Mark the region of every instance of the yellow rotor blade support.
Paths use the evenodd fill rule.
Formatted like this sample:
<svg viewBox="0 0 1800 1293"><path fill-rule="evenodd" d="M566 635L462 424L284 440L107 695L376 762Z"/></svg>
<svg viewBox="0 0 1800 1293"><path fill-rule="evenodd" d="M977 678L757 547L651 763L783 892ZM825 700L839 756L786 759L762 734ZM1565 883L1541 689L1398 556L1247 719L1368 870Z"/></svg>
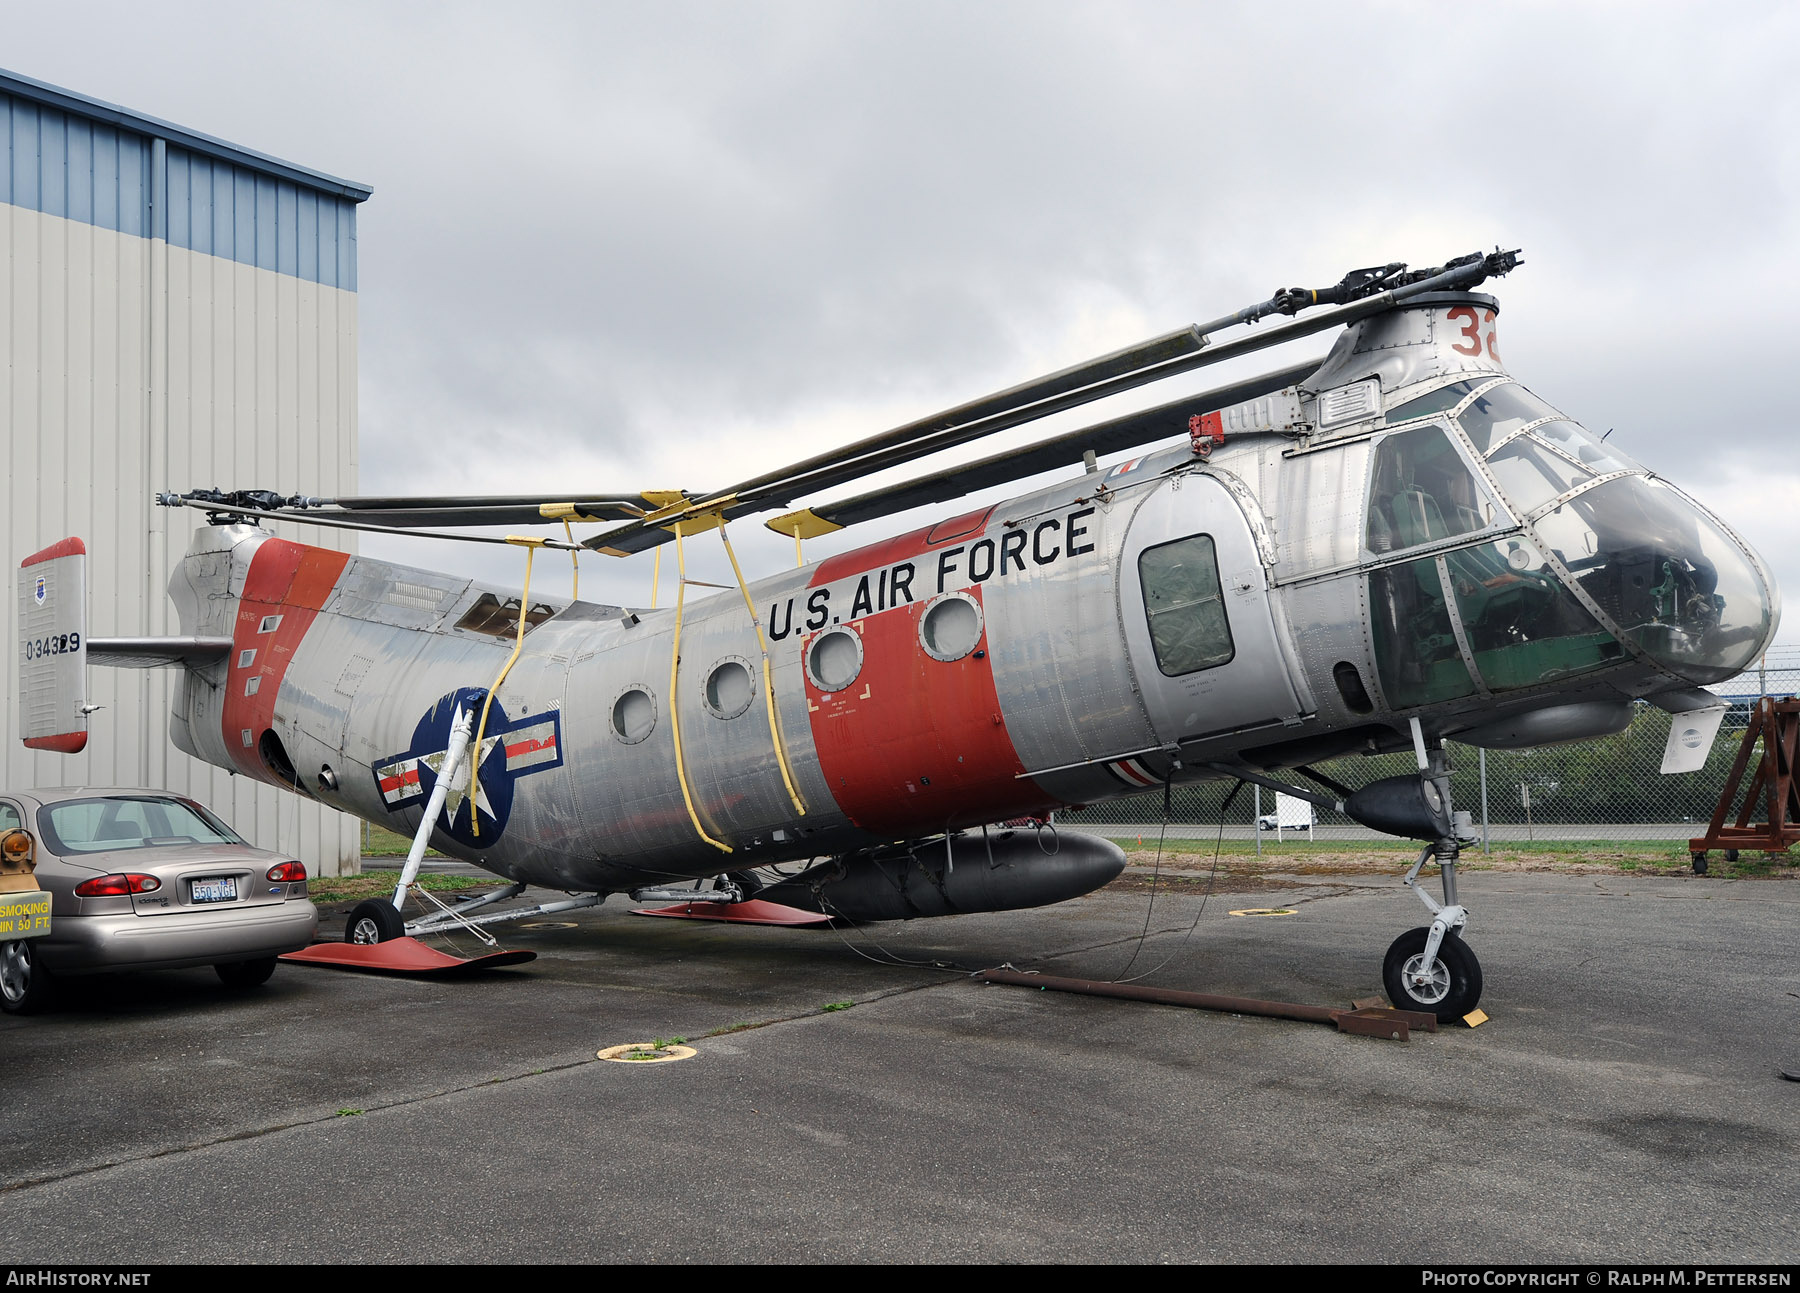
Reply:
<svg viewBox="0 0 1800 1293"><path fill-rule="evenodd" d="M766 521L765 526L775 532L792 536L794 540L797 568L804 565L802 542L803 538L813 538L838 531L846 527L819 516L810 509L802 509Z"/></svg>
<svg viewBox="0 0 1800 1293"><path fill-rule="evenodd" d="M677 774L687 811L698 836L704 842L726 853L735 851L729 845L715 839L707 833L697 812L686 773L679 719L679 694L677 688L680 657L680 643L684 612L686 583L683 538L684 524L678 523L675 528L675 545L678 567L677 603L675 609L669 692L669 709Z"/></svg>
<svg viewBox="0 0 1800 1293"><path fill-rule="evenodd" d="M762 660L762 668L767 714L774 748L787 792L798 815L805 816L807 809L796 787L780 726L772 677L772 668L766 641L755 606L725 526L720 525L719 533L733 569L756 635Z"/></svg>
<svg viewBox="0 0 1800 1293"><path fill-rule="evenodd" d="M579 566L578 559L579 545L575 544L569 519L566 516L563 520L567 542L569 542L572 567L572 588L571 599L579 602Z"/></svg>

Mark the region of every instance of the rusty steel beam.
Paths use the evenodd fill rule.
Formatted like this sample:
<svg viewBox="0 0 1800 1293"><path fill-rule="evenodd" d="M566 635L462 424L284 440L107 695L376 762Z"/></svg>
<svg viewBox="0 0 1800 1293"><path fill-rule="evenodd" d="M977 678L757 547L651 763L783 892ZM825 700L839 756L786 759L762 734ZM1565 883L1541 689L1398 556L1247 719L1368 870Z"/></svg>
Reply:
<svg viewBox="0 0 1800 1293"><path fill-rule="evenodd" d="M1368 1006L1350 1009L1281 1002L1027 973L1003 969L987 969L974 976L978 981L1175 1006L1332 1025L1340 1031L1360 1035L1408 1040L1413 1028L1436 1032L1439 1022L1433 1014Z"/></svg>

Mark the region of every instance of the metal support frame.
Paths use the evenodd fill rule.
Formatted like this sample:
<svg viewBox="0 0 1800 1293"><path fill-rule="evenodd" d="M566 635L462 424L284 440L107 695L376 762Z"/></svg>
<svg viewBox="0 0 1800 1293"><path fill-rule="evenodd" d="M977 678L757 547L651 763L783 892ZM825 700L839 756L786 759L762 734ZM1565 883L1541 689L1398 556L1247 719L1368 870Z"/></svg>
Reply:
<svg viewBox="0 0 1800 1293"><path fill-rule="evenodd" d="M1440 837L1424 845L1417 859L1403 878L1403 884L1414 892L1432 914L1426 945L1417 961L1419 986L1428 985L1430 967L1435 963L1444 938L1467 927L1468 912L1457 900L1456 868L1461 846L1457 829L1465 815L1452 812L1449 764L1440 740L1428 746L1420 723L1416 716L1409 721L1420 777L1437 789L1441 806L1439 821ZM1444 900L1441 905L1419 886L1416 879L1425 862L1434 856L1440 868Z"/></svg>
<svg viewBox="0 0 1800 1293"><path fill-rule="evenodd" d="M1800 761L1800 700L1792 697L1779 700L1764 697L1755 704L1705 835L1688 840L1690 854L1703 861L1706 850L1785 852L1800 840L1800 779L1796 779L1796 766ZM1727 824L1741 789L1744 798L1732 824ZM1752 771L1752 759L1760 738L1761 751ZM1760 812L1764 821L1752 821Z"/></svg>
<svg viewBox="0 0 1800 1293"><path fill-rule="evenodd" d="M540 905L519 911L502 912L470 919L461 911L450 910L407 925L406 933L410 936L442 932L450 927L460 925L473 931L476 927L559 913L599 905L605 901L607 894L590 894ZM524 890L524 884L515 884L468 905L472 907L502 900Z"/></svg>
<svg viewBox="0 0 1800 1293"><path fill-rule="evenodd" d="M665 902L731 905L744 901L744 894L737 884L720 876L714 882L718 887L707 891L699 888L648 887L632 890L630 896L634 902Z"/></svg>
<svg viewBox="0 0 1800 1293"><path fill-rule="evenodd" d="M450 788L460 769L460 763L471 742L475 719L472 711L465 711L453 728L445 758L417 829L392 900L396 910L402 912L406 891L416 879L438 815L442 809ZM471 816L477 812L475 798L469 800Z"/></svg>

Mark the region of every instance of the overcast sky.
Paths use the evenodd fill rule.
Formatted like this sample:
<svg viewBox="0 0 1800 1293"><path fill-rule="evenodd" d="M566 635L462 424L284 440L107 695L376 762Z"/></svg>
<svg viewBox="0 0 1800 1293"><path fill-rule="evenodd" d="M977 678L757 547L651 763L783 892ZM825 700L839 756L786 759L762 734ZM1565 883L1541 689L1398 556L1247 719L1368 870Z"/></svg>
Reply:
<svg viewBox="0 0 1800 1293"><path fill-rule="evenodd" d="M359 222L363 492L705 489L1117 346L1247 305L1282 285L1326 285L1354 266L1401 260L1423 265L1496 243L1523 248L1528 264L1499 285L1503 353L1516 376L1719 511L1760 549L1788 590L1800 589L1800 468L1793 458L1797 144L1800 134L1800 6L1104 3L567 4L104 4L0 0L0 66L374 186ZM363 550L518 582L518 560L484 549L373 541ZM1270 353L1085 411L1058 428L1178 395L1291 357ZM646 602L650 560L584 562L584 595ZM750 522L733 527L751 568L791 562L791 545ZM716 543L699 540L700 576L720 578ZM918 523L905 516L855 541ZM1800 610L1780 638L1800 643Z"/></svg>

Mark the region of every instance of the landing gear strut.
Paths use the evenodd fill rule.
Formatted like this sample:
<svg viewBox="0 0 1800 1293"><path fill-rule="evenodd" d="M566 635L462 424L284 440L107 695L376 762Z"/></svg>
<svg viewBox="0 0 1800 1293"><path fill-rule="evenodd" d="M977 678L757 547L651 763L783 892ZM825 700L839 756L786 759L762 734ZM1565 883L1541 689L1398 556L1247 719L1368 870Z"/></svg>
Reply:
<svg viewBox="0 0 1800 1293"><path fill-rule="evenodd" d="M1390 945L1383 964L1383 984L1394 1007L1433 1013L1440 1022L1450 1023L1474 1010L1482 992L1483 980L1478 960L1460 937L1469 920L1467 910L1457 901L1456 866L1460 854L1459 821L1451 806L1448 762L1440 744L1428 752L1417 718L1411 726L1427 801L1435 806L1440 836L1426 844L1402 882L1418 896L1433 916L1431 925L1407 931ZM1440 868L1444 900L1440 905L1416 881L1427 860L1435 858Z"/></svg>

